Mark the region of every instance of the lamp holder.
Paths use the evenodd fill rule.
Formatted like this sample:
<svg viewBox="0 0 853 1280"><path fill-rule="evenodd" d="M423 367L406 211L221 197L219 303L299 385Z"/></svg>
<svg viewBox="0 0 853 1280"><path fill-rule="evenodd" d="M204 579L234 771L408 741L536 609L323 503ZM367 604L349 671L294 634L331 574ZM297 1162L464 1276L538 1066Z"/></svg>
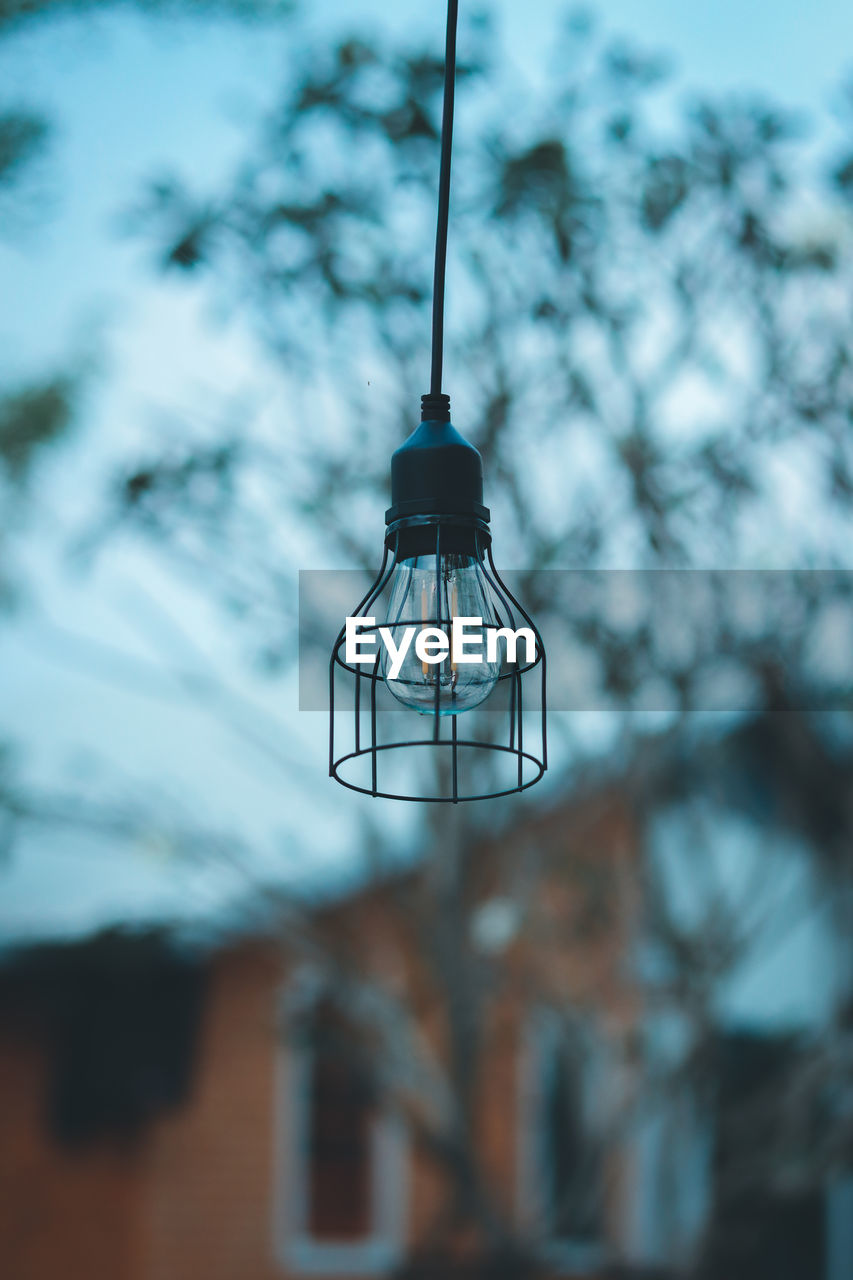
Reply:
<svg viewBox="0 0 853 1280"><path fill-rule="evenodd" d="M449 396L429 396L422 397L424 414L440 413L444 416L427 416L391 457L391 505L384 516L388 527L404 518L419 516L472 517L487 523L491 514L483 502L483 470L481 454L450 423Z"/></svg>

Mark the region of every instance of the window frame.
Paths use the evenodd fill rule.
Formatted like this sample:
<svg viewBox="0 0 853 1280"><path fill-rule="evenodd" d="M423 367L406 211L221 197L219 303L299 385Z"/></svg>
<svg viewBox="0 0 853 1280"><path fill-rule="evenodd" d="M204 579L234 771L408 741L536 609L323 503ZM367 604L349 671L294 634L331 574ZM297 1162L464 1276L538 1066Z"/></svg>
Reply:
<svg viewBox="0 0 853 1280"><path fill-rule="evenodd" d="M318 1239L311 1234L309 1195L310 1183L309 1098L314 1052L310 1045L296 1044L280 1031L276 1041L273 1206L273 1232L276 1261L293 1274L366 1276L390 1272L404 1256L408 1197L408 1147L403 1119L385 1107L375 1120L370 1147L371 1223L368 1235L356 1240L335 1242ZM328 988L320 975L308 970L300 972L286 987L280 1002L281 1023L307 1013L327 996Z"/></svg>
<svg viewBox="0 0 853 1280"><path fill-rule="evenodd" d="M517 1152L517 1204L522 1223L535 1231L543 1243L541 1250L544 1260L557 1269L579 1274L596 1273L607 1259L603 1232L597 1241L555 1236L549 1223L545 1189L547 1174L544 1164L545 1125L545 1097L542 1085L550 1059L565 1036L565 1025L555 1011L541 1009L528 1016L523 1026L519 1055L519 1094ZM607 1065L598 1046L590 1045L581 1069L582 1103L586 1124L593 1134L600 1129L601 1107L606 1093L600 1081Z"/></svg>

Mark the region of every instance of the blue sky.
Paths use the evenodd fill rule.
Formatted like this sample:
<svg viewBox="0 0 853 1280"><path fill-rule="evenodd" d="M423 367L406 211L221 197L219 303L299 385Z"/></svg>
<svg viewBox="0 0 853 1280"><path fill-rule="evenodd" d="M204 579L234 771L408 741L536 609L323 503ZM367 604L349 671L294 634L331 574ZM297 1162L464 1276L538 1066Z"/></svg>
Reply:
<svg viewBox="0 0 853 1280"><path fill-rule="evenodd" d="M14 325L0 321L4 352L26 365L43 353L56 354L83 317L98 318L98 309L140 282L139 254L108 235L141 182L153 172L177 169L202 186L226 172L240 145L241 128L274 93L287 39L271 27L168 19L157 21L123 13L78 21L68 19L26 30L0 45L0 77L4 99L41 104L61 122L54 152L54 216L17 246L0 248L0 274L4 295L15 297ZM824 0L807 8L793 0L770 4L665 0L610 0L598 11L607 28L671 53L685 89L700 92L759 90L812 113L827 112L836 87L853 59L853 10L842 0ZM387 5L378 0L319 0L307 8L318 35L344 25L423 32L424 38L442 39L439 5ZM557 0L537 0L523 5L504 0L494 4L514 59L525 75L535 77L548 61L548 40L566 7Z"/></svg>
<svg viewBox="0 0 853 1280"><path fill-rule="evenodd" d="M244 127L275 93L287 38L273 27L170 19L150 20L125 12L78 21L66 19L23 31L0 45L0 78L3 99L41 106L59 121L50 171L46 179L48 210L42 223L10 244L0 242L0 288L16 305L0 323L4 363L26 369L62 354L81 329L124 320L129 296L152 281L139 247L118 236L119 217L150 175L177 170L204 188L226 173L238 152ZM681 85L690 92L759 91L814 114L826 115L839 82L853 60L853 10L841 0L824 0L805 9L793 0L768 5L666 0L609 0L598 12L606 28L672 54ZM388 5L378 0L319 0L309 7L309 24L320 35L345 25L422 33L441 44L440 6ZM549 59L549 40L566 7L557 0L539 0L523 5L504 0L493 4L513 59L524 75L535 78Z"/></svg>
<svg viewBox="0 0 853 1280"><path fill-rule="evenodd" d="M238 323L217 324L211 298L158 276L143 244L121 232L121 217L149 177L175 170L204 190L227 174L260 111L273 99L286 58L286 33L269 25L145 18L126 12L35 25L0 44L0 99L39 107L58 122L52 151L36 182L44 208L32 222L0 240L0 374L10 384L87 355L97 356L98 368L79 441L42 477L39 537L27 552L38 603L0 631L0 730L22 741L33 776L50 785L102 778L128 793L163 796L164 803L202 808L212 823L248 832L259 851L253 872L261 877L347 863L354 802L324 781L325 726L315 717L297 724L293 686L268 687L248 674L233 638L220 635L219 614L137 549L113 556L87 577L69 576L59 548L85 515L89 488L119 454L151 444L151 424L164 409L216 417L224 403L264 386L270 374L249 332ZM772 5L716 0L608 0L597 12L608 29L672 54L680 92L757 91L826 119L841 77L853 67L853 9L848 0L778 0ZM118 915L151 916L192 909L202 912L236 891L233 878L175 864L168 851L144 842L119 860L97 844L44 829L33 834L1 875L0 933L11 937L80 929ZM174 668L200 664L219 673L243 714L274 736L297 729L297 754L314 766L320 791L307 787L301 775L285 786L279 765L175 684ZM387 0L313 0L308 21L320 39L346 26L422 34L440 49L444 16L436 3L387 4ZM566 6L556 0L492 0L518 72L534 81L548 61L551 35ZM122 680L124 658L140 662L147 678ZM71 463L79 484L66 484Z"/></svg>

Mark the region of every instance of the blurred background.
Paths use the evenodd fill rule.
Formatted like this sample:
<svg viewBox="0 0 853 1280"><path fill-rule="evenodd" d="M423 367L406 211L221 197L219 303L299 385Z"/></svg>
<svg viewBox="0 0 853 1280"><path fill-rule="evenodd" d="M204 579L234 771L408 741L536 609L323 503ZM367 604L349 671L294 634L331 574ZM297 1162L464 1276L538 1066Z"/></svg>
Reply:
<svg viewBox="0 0 853 1280"><path fill-rule="evenodd" d="M444 6L364 0L0 1L0 1274L9 1280L265 1280L269 1277L697 1277L703 1280L850 1280L853 1275L853 596L848 579L853 483L853 17L843 0L769 6L615 0L579 10L553 0L462 6L445 373L457 425L483 453L498 563L514 571L529 608L563 641L589 698L551 718L552 768L530 795L456 809L360 799L327 779L327 716L298 709L297 572L379 566L390 453L414 427L427 373ZM688 569L781 584L782 613L740 591L710 610L701 660L653 623L656 572ZM549 589L549 569L643 571L615 611L593 593L581 609Z"/></svg>

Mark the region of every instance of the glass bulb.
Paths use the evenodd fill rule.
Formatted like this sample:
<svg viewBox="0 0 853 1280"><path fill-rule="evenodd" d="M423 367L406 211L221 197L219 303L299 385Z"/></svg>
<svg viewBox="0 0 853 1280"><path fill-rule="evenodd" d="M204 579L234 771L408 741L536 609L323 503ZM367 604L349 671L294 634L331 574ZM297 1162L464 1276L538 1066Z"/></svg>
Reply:
<svg viewBox="0 0 853 1280"><path fill-rule="evenodd" d="M406 707L427 714L452 715L469 710L484 701L493 690L501 672L500 655L495 663L486 661L486 628L500 626L495 616L488 584L479 558L473 554L443 553L437 558L434 553L413 556L401 560L394 568L386 624L391 630L395 645L400 646L407 626L415 628L416 634L425 628L440 630L447 639L448 653L439 661L429 663L417 654L413 637L398 670L392 678L393 659L387 647L383 645L380 661L381 675L393 696ZM482 653L482 661L455 662L450 651L452 620L456 617L483 619L483 630L467 626L467 655Z"/></svg>

